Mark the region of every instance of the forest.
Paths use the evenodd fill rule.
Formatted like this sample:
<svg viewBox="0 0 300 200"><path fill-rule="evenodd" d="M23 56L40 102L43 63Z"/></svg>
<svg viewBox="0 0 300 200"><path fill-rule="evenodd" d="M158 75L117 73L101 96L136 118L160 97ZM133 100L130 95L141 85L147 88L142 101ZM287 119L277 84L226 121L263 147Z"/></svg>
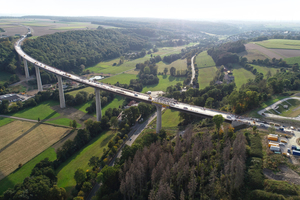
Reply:
<svg viewBox="0 0 300 200"><path fill-rule="evenodd" d="M109 29L100 29L94 30L70 31L43 36L37 38L33 40L26 40L23 46L23 50L34 58L40 61L65 71L72 71L76 73L82 72L85 68L85 66L91 66L102 61L119 57L124 53L130 50L141 50L150 46L146 40L136 37L128 36L116 31Z"/></svg>

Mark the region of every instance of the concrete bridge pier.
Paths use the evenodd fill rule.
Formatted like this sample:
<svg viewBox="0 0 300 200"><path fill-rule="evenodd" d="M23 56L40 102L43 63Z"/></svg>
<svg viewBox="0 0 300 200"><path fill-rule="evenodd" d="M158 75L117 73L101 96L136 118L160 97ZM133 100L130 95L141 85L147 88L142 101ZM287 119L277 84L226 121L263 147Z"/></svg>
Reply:
<svg viewBox="0 0 300 200"><path fill-rule="evenodd" d="M29 71L27 61L26 59L23 59L24 64L24 68L25 74L26 79L29 79Z"/></svg>
<svg viewBox="0 0 300 200"><path fill-rule="evenodd" d="M100 121L102 116L101 105L100 90L101 89L95 88L95 92L96 106L96 111L97 121Z"/></svg>
<svg viewBox="0 0 300 200"><path fill-rule="evenodd" d="M161 129L161 123L162 125L161 119L162 113L161 115L162 107L161 105L156 105L157 111L157 119L156 130L156 134L157 132L158 134Z"/></svg>
<svg viewBox="0 0 300 200"><path fill-rule="evenodd" d="M62 76L57 75L58 82L59 92L60 106L61 108L65 108L66 107L65 102L65 100L64 96L63 87Z"/></svg>
<svg viewBox="0 0 300 200"><path fill-rule="evenodd" d="M37 66L35 66L36 75L38 90L39 92L43 91L42 83L40 73L39 67Z"/></svg>

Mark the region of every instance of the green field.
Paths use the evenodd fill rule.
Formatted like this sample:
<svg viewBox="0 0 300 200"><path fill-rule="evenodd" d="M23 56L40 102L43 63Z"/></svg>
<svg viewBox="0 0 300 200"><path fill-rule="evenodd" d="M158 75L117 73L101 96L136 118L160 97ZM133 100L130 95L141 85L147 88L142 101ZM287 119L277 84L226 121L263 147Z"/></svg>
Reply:
<svg viewBox="0 0 300 200"><path fill-rule="evenodd" d="M116 96L111 102L102 108L102 116L104 115L106 110L110 108L119 108L117 107L122 106L124 101L125 101L123 97L119 96ZM90 101L84 104L73 107L85 113L87 113L86 108L90 106L92 102L93 101Z"/></svg>
<svg viewBox="0 0 300 200"><path fill-rule="evenodd" d="M59 105L59 103L55 101L50 100L41 103L38 105L34 107L28 108L26 108L22 110L17 112L18 113L11 114L11 116L29 119L35 120L39 120L37 119L40 118L40 120L53 118L58 117L61 115L50 108L53 106L58 105Z"/></svg>
<svg viewBox="0 0 300 200"><path fill-rule="evenodd" d="M281 116L290 117L296 117L300 115L300 101L295 99L290 99L288 100L287 100L290 104L286 103L284 104L287 105L288 105L288 110L287 110L283 108L284 110L284 112L281 112ZM292 104L292 106L290 105L291 104ZM279 109L278 111L280 112Z"/></svg>
<svg viewBox="0 0 300 200"><path fill-rule="evenodd" d="M77 93L81 92L79 91L84 91L88 93L94 93L95 91L93 87L86 87L78 90L76 90L69 92L65 93L68 94L69 94L75 97Z"/></svg>
<svg viewBox="0 0 300 200"><path fill-rule="evenodd" d="M207 86L209 86L210 82L211 81L212 81L215 76L215 71L216 73L217 69L216 67L212 67L208 68L200 68L199 71L198 79L199 85L199 89L202 89L206 87Z"/></svg>
<svg viewBox="0 0 300 200"><path fill-rule="evenodd" d="M267 40L258 42L255 43L266 48L279 49L300 49L300 40L296 40L278 39L269 39L271 40Z"/></svg>
<svg viewBox="0 0 300 200"><path fill-rule="evenodd" d="M179 59L169 64L167 64L162 61L161 61L155 65L159 66L158 67L158 72L163 72L165 68L168 68L168 73L166 74L170 74L170 68L173 67L177 69L175 70L187 70L187 64L186 59Z"/></svg>
<svg viewBox="0 0 300 200"><path fill-rule="evenodd" d="M212 57L207 54L207 51L204 51L202 52L196 56L196 63L198 68L202 68L215 66L215 62L213 61Z"/></svg>
<svg viewBox="0 0 300 200"><path fill-rule="evenodd" d="M9 80L10 76L14 75L10 73L2 71L0 71L0 72L0 84L4 84L5 82Z"/></svg>
<svg viewBox="0 0 300 200"><path fill-rule="evenodd" d="M269 70L271 72L272 76L276 74L278 69L279 68L266 67L252 64L250 65L253 66L259 73L263 73L265 77Z"/></svg>
<svg viewBox="0 0 300 200"><path fill-rule="evenodd" d="M58 181L57 183L58 187L64 187L67 191L67 193L71 193L69 192L75 187L76 183L74 178L74 174L77 169L81 168L85 170L89 170L92 168L88 166L89 159L93 156L96 156L101 157L103 153L103 148L107 148L108 150L107 145L110 139L112 139L116 133L117 132L111 131L106 131L108 132L104 132L100 135L95 138L86 146L81 150L77 152L66 161L60 165L60 167L56 170L57 172Z"/></svg>
<svg viewBox="0 0 300 200"><path fill-rule="evenodd" d="M253 72L248 71L245 69L237 65L235 65L232 71L233 72L233 76L234 76L237 89L238 89L244 84L248 82L248 79L254 79L255 77L256 76L251 73Z"/></svg>
<svg viewBox="0 0 300 200"><path fill-rule="evenodd" d="M179 111L175 111L170 109L165 109L167 110L163 113L162 118L162 127L165 128L174 128L179 126L177 126L180 122Z"/></svg>
<svg viewBox="0 0 300 200"><path fill-rule="evenodd" d="M185 77L175 77L168 75L158 75L159 81L159 83L154 85L147 85L143 87L142 93L144 93L148 91L166 91L167 87L171 86L172 85L176 85L178 82L183 83L183 82L185 79Z"/></svg>
<svg viewBox="0 0 300 200"><path fill-rule="evenodd" d="M296 63L300 64L300 56L298 57L285 58L284 61L286 61L286 63L292 65Z"/></svg>
<svg viewBox="0 0 300 200"><path fill-rule="evenodd" d="M14 121L14 119L8 118L6 118L0 117L0 127L5 125L13 121Z"/></svg>
<svg viewBox="0 0 300 200"><path fill-rule="evenodd" d="M69 126L70 121L72 121L71 119L65 118L58 118L60 119L50 120L45 123L55 124L58 125ZM80 128L81 126L82 125L78 123L78 120L77 123L77 128Z"/></svg>
<svg viewBox="0 0 300 200"><path fill-rule="evenodd" d="M50 159L48 160L54 161L56 158L56 153L54 149L55 148L50 147L34 158L25 164L19 169L15 171L8 176L1 180L0 181L0 195L1 195L9 188L13 188L15 184L23 182L23 180L27 177L29 177L32 170L37 163L44 159L48 157Z"/></svg>
<svg viewBox="0 0 300 200"><path fill-rule="evenodd" d="M113 84L113 85L118 82L122 84L128 84L128 85L130 84L130 80L133 79L138 79L138 76L133 74L121 73L123 74L121 74L114 76L106 78L100 81L101 82L106 83Z"/></svg>

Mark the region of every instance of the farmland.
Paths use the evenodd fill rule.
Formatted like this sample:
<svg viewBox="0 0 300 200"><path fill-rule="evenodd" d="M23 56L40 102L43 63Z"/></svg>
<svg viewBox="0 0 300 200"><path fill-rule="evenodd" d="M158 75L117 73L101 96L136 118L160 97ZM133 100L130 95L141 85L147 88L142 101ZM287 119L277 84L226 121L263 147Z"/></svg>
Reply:
<svg viewBox="0 0 300 200"><path fill-rule="evenodd" d="M167 87L172 86L170 85L175 85L180 82L182 84L185 78L186 77L175 77L168 75L158 75L159 81L159 83L157 84L151 85L147 85L143 87L142 93L144 93L148 91L166 91Z"/></svg>
<svg viewBox="0 0 300 200"><path fill-rule="evenodd" d="M60 115L49 107L54 106L59 104L59 103L55 101L50 100L48 101L43 102L36 106L31 108L26 108L16 113L12 114L12 116L17 117L36 120L39 118L41 120L53 118L60 116Z"/></svg>
<svg viewBox="0 0 300 200"><path fill-rule="evenodd" d="M267 67L256 65L251 64L259 73L263 73L266 77L266 75L268 72L269 70L273 76L274 75L277 73L278 68Z"/></svg>
<svg viewBox="0 0 300 200"><path fill-rule="evenodd" d="M207 53L207 51L204 51L202 52L196 56L196 60L195 64L196 63L198 68L203 68L215 66L215 63L211 57L211 55L210 57Z"/></svg>
<svg viewBox="0 0 300 200"><path fill-rule="evenodd" d="M112 139L116 132L112 131L106 131L108 132L104 132L100 135L95 138L86 146L81 150L77 152L66 161L60 165L60 167L56 170L58 179L57 185L60 187L64 187L70 195L71 190L75 187L76 183L74 178L74 174L77 169L81 168L85 170L90 169L92 168L88 166L89 160L92 156L94 156L101 157L103 153L103 148L107 149L107 145L110 139Z"/></svg>
<svg viewBox="0 0 300 200"><path fill-rule="evenodd" d="M101 82L105 83L114 84L118 82L122 84L128 84L128 85L130 84L130 80L133 79L138 79L138 76L133 74L121 73L123 74L121 74L114 76L106 78L100 81Z"/></svg>
<svg viewBox="0 0 300 200"><path fill-rule="evenodd" d="M54 148L50 147L49 148L42 152L42 153L35 157L25 164L19 169L18 169L7 176L1 180L0 181L0 195L1 195L9 188L13 188L15 184L23 182L23 180L27 177L29 177L31 172L35 165L45 158L49 158L50 161L52 161L56 159L56 154Z"/></svg>
<svg viewBox="0 0 300 200"><path fill-rule="evenodd" d="M215 71L216 73L217 69L216 67L211 67L207 68L200 68L199 71L198 79L199 85L199 89L202 89L206 87L207 86L209 86L210 82L211 81L212 81L215 76Z"/></svg>
<svg viewBox="0 0 300 200"><path fill-rule="evenodd" d="M5 125L15 120L13 119L0 117L0 127Z"/></svg>
<svg viewBox="0 0 300 200"><path fill-rule="evenodd" d="M47 123L52 124L60 125L65 126L69 126L70 121L73 121L67 118L58 118L60 119L48 120ZM80 128L81 126L81 124L77 123L77 128Z"/></svg>
<svg viewBox="0 0 300 200"><path fill-rule="evenodd" d="M258 42L255 43L266 48L271 49L300 49L300 40L296 40L278 39L269 39L271 40L267 40Z"/></svg>
<svg viewBox="0 0 300 200"><path fill-rule="evenodd" d="M246 51L242 52L238 54L239 56L246 57L248 60L249 61L260 59L260 60L264 60L269 57L265 55L261 52L255 49L247 49L247 45L245 45L246 47Z"/></svg>
<svg viewBox="0 0 300 200"><path fill-rule="evenodd" d="M233 73L234 78L235 76L235 81L237 89L238 89L244 84L248 82L248 79L254 79L255 77L256 76L251 73L251 72L246 70L238 65L235 65L232 71Z"/></svg>
<svg viewBox="0 0 300 200"><path fill-rule="evenodd" d="M0 163L0 170L1 172L0 179L2 179L18 168L19 163L23 164L27 162L43 151L62 138L70 129L66 128L55 127L50 125L47 125L16 120L4 126L0 127L1 142ZM17 153L22 151L22 154Z"/></svg>
<svg viewBox="0 0 300 200"><path fill-rule="evenodd" d="M179 59L169 64L167 64L162 61L161 61L155 65L159 66L158 67L158 72L164 73L163 72L166 67L167 69L168 67L168 73L166 74L170 74L170 68L173 67L177 69L175 70L186 70L187 68L187 64L186 59Z"/></svg>
<svg viewBox="0 0 300 200"><path fill-rule="evenodd" d="M300 64L300 56L297 57L285 58L284 61L288 62L286 63L292 65L296 63Z"/></svg>

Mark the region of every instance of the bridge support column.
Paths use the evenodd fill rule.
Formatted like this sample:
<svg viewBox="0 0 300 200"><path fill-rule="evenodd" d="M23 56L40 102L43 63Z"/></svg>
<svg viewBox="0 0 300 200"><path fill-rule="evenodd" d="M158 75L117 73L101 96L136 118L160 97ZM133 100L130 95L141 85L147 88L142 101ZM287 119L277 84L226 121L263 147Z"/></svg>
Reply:
<svg viewBox="0 0 300 200"><path fill-rule="evenodd" d="M39 67L37 66L35 66L36 76L38 89L39 93L41 91L43 91L42 83L40 73Z"/></svg>
<svg viewBox="0 0 300 200"><path fill-rule="evenodd" d="M64 96L63 87L62 76L57 75L58 82L59 92L60 106L61 108L65 108L66 107L65 102L65 100Z"/></svg>
<svg viewBox="0 0 300 200"><path fill-rule="evenodd" d="M162 106L160 105L156 105L157 111L157 118L156 129L156 133L160 133L159 132L161 129L161 123L162 125L161 116Z"/></svg>
<svg viewBox="0 0 300 200"><path fill-rule="evenodd" d="M29 71L27 61L26 59L23 59L24 64L24 68L25 74L26 79L29 79Z"/></svg>
<svg viewBox="0 0 300 200"><path fill-rule="evenodd" d="M96 107L96 111L97 121L100 121L102 116L101 105L100 93L100 89L96 88L95 87L95 91Z"/></svg>

